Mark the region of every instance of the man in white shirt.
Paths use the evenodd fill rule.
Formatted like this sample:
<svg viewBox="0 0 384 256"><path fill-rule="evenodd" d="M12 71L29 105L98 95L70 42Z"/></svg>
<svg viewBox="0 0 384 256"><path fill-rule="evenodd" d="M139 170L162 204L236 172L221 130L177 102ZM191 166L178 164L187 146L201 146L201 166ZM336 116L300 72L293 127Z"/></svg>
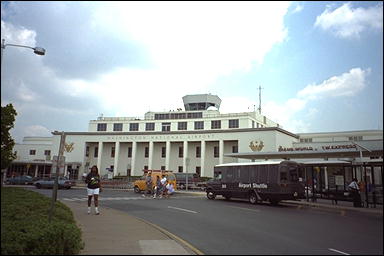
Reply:
<svg viewBox="0 0 384 256"><path fill-rule="evenodd" d="M162 198L162 196L164 193L166 189L166 186L167 180L165 175L162 175L162 179L160 180L161 184L160 190L159 194L160 192L160 198Z"/></svg>
<svg viewBox="0 0 384 256"><path fill-rule="evenodd" d="M353 178L351 183L348 186L349 189L351 193L353 200L354 207L362 207L361 203L361 199L359 191L359 186L356 178Z"/></svg>
<svg viewBox="0 0 384 256"><path fill-rule="evenodd" d="M174 193L174 188L172 183L168 183L166 186L167 196L168 197Z"/></svg>

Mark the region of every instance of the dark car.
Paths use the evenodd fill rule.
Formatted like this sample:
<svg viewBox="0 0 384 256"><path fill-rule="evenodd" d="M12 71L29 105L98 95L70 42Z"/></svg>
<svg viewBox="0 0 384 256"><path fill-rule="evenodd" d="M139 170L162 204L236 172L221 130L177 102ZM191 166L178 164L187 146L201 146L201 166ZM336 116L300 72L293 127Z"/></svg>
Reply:
<svg viewBox="0 0 384 256"><path fill-rule="evenodd" d="M188 188L192 187L196 187L199 182L200 182L200 178L198 174L196 173L173 173L175 174L177 187L181 189L185 189L186 187L186 178L188 175Z"/></svg>
<svg viewBox="0 0 384 256"><path fill-rule="evenodd" d="M49 177L51 178L45 178L34 182L34 184L38 189L43 188L53 188L54 186L55 178L53 177ZM58 182L58 186L59 190L61 188L69 189L76 184L72 181L64 177L59 177Z"/></svg>
<svg viewBox="0 0 384 256"><path fill-rule="evenodd" d="M16 185L32 185L33 183L33 178L31 176L25 175L21 175L23 176L18 176L9 178L5 180L5 184Z"/></svg>

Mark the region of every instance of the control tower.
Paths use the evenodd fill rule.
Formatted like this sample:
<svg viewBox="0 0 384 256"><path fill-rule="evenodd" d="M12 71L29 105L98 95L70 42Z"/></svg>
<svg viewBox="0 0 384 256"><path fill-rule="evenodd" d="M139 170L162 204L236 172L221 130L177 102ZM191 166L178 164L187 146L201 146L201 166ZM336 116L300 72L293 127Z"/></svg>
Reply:
<svg viewBox="0 0 384 256"><path fill-rule="evenodd" d="M212 106L216 108L219 110L221 102L221 100L217 95L205 94L196 94L192 95L187 95L182 98L183 99L184 105L186 111L201 110L207 110L208 108Z"/></svg>

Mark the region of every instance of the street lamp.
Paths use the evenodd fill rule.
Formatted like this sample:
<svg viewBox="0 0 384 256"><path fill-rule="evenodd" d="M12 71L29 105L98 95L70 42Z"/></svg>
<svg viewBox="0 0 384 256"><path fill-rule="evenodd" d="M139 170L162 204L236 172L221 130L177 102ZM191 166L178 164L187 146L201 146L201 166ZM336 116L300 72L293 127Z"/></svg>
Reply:
<svg viewBox="0 0 384 256"><path fill-rule="evenodd" d="M5 39L2 39L1 48L1 61L2 63L3 51L6 46L10 46L19 47L28 48L34 50L34 53L38 55L45 55L45 49L40 47L33 47L21 45L13 44L5 44Z"/></svg>

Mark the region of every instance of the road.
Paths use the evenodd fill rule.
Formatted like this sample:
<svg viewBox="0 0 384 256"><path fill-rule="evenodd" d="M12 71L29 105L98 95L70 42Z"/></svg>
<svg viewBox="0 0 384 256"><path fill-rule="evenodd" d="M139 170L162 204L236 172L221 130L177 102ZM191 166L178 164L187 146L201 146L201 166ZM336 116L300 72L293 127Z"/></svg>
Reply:
<svg viewBox="0 0 384 256"><path fill-rule="evenodd" d="M265 204L252 205L243 200L233 200L227 201L218 197L214 200L209 200L205 197L186 194L178 194L169 199L153 199L149 197L144 197L131 191L105 190L100 196L100 209L108 207L122 211L155 224L178 236L206 254L305 254L350 255L360 254L383 255L383 218L356 212L352 213L342 214L338 211L326 209L301 207L287 204L276 206ZM58 197L60 201L76 201L84 203L84 211L86 211L86 189L73 188L69 190L59 190ZM52 190L38 190L29 186L32 191L37 191L51 197Z"/></svg>

